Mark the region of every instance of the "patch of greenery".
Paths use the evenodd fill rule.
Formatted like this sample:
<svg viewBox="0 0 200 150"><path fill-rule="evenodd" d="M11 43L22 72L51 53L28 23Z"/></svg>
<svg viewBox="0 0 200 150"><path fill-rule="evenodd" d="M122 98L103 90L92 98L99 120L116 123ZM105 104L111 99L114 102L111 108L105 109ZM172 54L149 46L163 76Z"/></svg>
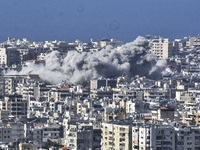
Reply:
<svg viewBox="0 0 200 150"><path fill-rule="evenodd" d="M49 140L45 143L44 144L42 147L42 148L47 149L48 149L53 146L54 147L58 149L62 147L64 147L64 145L62 145L56 142L53 142Z"/></svg>

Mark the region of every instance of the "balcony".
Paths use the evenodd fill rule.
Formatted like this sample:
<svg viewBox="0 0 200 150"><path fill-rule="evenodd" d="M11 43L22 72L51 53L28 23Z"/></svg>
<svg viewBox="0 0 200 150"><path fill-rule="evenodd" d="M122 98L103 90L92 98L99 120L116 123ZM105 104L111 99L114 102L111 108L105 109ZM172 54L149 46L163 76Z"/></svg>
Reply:
<svg viewBox="0 0 200 150"><path fill-rule="evenodd" d="M76 135L74 134L70 134L72 133L68 134L68 137L76 137Z"/></svg>
<svg viewBox="0 0 200 150"><path fill-rule="evenodd" d="M125 138L120 138L120 142L124 143L125 142Z"/></svg>
<svg viewBox="0 0 200 150"><path fill-rule="evenodd" d="M114 138L113 137L109 137L109 140L114 140Z"/></svg>

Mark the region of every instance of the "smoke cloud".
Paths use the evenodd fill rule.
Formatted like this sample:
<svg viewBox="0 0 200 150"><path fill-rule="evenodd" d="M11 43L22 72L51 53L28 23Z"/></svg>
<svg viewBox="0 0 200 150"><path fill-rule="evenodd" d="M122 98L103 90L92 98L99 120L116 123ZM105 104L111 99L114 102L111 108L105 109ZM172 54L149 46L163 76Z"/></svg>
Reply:
<svg viewBox="0 0 200 150"><path fill-rule="evenodd" d="M14 71L10 71L6 74L26 74L30 73L39 75L41 79L56 84L64 80L76 84L84 84L88 83L92 79L96 79L101 77L108 78L112 78L124 75L131 77L136 75L145 76L152 79L158 79L162 76L162 72L165 68L166 62L165 60L157 60L156 56L150 53L149 51L151 44L148 40L142 37L138 37L137 39L118 48L114 48L110 46L108 46L104 49L98 52L94 53L87 52L79 53L75 51L69 51L66 57L63 59L58 51L54 51L48 54L45 58L45 64L36 64L32 63L25 67L19 72Z"/></svg>

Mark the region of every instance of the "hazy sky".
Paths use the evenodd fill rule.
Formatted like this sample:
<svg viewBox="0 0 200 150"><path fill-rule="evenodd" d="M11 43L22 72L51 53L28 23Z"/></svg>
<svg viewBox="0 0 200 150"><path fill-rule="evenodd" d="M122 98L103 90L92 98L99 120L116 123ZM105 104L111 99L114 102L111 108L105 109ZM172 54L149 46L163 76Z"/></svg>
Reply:
<svg viewBox="0 0 200 150"><path fill-rule="evenodd" d="M144 36L148 34L155 35L159 35L164 37L168 37L172 39L191 35L191 37L200 33L200 0L18 0L0 0L0 42L7 40L7 37L20 38L26 38L31 41L62 40L69 42L79 39L87 43L92 37L95 41L104 38L113 38L124 41L131 41L140 35Z"/></svg>

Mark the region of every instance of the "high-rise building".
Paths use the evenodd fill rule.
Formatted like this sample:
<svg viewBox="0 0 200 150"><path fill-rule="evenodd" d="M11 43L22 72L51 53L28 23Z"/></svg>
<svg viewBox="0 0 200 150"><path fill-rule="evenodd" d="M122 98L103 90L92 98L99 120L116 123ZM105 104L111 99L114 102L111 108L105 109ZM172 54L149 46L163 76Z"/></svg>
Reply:
<svg viewBox="0 0 200 150"><path fill-rule="evenodd" d="M156 37L151 40L152 44L153 44L151 48L151 52L155 54L159 59L165 59L169 58L169 57L174 55L177 54L178 50L179 50L179 46L178 42L171 42L169 39L160 37Z"/></svg>
<svg viewBox="0 0 200 150"><path fill-rule="evenodd" d="M20 64L20 55L19 50L18 52L16 48L12 48L2 47L4 48L0 48L0 63L1 67L9 67L13 65L17 65Z"/></svg>
<svg viewBox="0 0 200 150"><path fill-rule="evenodd" d="M114 123L103 123L102 130L102 142L101 140L102 148L104 150L108 150L112 149L121 150L130 150L132 149L132 145L131 138L132 140L131 131L131 127L130 125Z"/></svg>

